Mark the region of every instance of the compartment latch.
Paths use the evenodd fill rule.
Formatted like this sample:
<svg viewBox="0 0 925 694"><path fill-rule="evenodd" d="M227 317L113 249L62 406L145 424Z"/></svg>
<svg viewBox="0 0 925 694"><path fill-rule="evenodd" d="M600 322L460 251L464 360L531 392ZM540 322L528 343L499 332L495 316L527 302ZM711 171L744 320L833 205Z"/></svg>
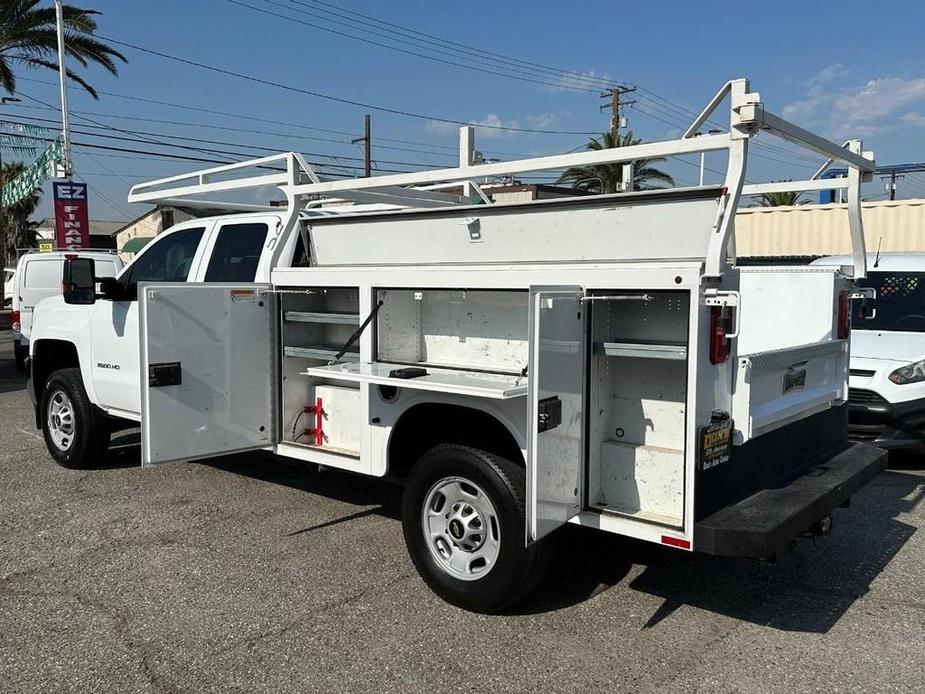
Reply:
<svg viewBox="0 0 925 694"><path fill-rule="evenodd" d="M559 396L551 396L538 401L537 432L541 433L557 427L561 423L562 415L562 404Z"/></svg>

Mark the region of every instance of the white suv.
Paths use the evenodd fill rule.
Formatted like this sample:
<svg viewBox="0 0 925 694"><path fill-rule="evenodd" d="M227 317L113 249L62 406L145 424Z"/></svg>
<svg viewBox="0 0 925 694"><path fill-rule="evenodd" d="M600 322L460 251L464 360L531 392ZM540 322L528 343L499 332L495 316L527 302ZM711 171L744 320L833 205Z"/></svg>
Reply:
<svg viewBox="0 0 925 694"><path fill-rule="evenodd" d="M857 284L873 291L870 298L855 301L853 307L850 354L849 401L849 432L853 439L868 441L882 448L925 450L925 253L885 253L868 255L868 277ZM853 264L849 255L819 259L812 264L837 265Z"/></svg>
<svg viewBox="0 0 925 694"><path fill-rule="evenodd" d="M19 259L8 290L12 300L11 324L14 343L14 353L17 367L22 369L29 349L33 311L37 303L44 298L62 294L62 274L65 257L89 257L94 259L98 277L115 277L121 270L124 264L115 252L104 251L74 251L34 252L26 253Z"/></svg>

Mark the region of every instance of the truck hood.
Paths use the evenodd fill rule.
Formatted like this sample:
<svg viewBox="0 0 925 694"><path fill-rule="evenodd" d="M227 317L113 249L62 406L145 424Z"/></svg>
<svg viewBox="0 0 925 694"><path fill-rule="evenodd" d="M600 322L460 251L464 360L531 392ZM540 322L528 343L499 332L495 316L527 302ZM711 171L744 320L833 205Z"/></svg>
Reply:
<svg viewBox="0 0 925 694"><path fill-rule="evenodd" d="M925 333L853 330L851 334L851 343L850 347L852 359L856 358L910 363L925 359Z"/></svg>

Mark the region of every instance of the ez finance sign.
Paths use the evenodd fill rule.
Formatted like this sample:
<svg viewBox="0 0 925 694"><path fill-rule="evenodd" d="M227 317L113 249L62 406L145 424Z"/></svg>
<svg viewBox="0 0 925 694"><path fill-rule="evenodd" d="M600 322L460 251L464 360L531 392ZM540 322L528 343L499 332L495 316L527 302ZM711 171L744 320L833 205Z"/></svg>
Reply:
<svg viewBox="0 0 925 694"><path fill-rule="evenodd" d="M59 250L74 250L89 247L89 226L87 188L86 184L67 181L60 182L56 181L53 185L56 228L56 245Z"/></svg>

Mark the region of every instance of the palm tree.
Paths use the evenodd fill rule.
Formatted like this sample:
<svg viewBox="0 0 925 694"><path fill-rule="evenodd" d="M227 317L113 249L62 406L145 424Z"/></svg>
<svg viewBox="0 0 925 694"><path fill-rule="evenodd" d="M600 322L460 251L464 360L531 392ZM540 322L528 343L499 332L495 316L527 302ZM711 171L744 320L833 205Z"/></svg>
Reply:
<svg viewBox="0 0 925 694"><path fill-rule="evenodd" d="M575 188L596 193L614 193L622 190L623 163L615 163L574 167L567 169L559 178L557 183L566 183ZM633 161L633 189L638 190L652 189L675 185L671 175L653 166L666 160L662 157ZM618 135L608 132L602 134L600 138L592 138L587 146L588 150L595 151L617 147L624 147L639 144L643 142L630 131L623 135Z"/></svg>
<svg viewBox="0 0 925 694"><path fill-rule="evenodd" d="M779 192L763 193L760 198L759 202L759 206L764 207L789 206L801 205L807 202L803 197L803 193L795 191L786 191L784 192ZM785 179L778 182L788 182L792 179Z"/></svg>
<svg viewBox="0 0 925 694"><path fill-rule="evenodd" d="M4 207L0 213L0 233L3 244L3 252L5 259L15 260L17 249L34 247L36 241L35 224L29 221L30 216L35 212L41 197L41 189L37 189L9 207ZM0 185L5 185L19 176L23 171L25 167L22 162L12 162L3 165L0 175Z"/></svg>
<svg viewBox="0 0 925 694"><path fill-rule="evenodd" d="M54 7L38 7L40 0L0 0L0 85L7 93L14 94L16 86L15 68L47 68L58 71L57 52L56 14ZM118 75L116 60L126 61L125 57L118 51L92 36L97 27L94 15L100 15L98 11L79 8L66 4L63 8L66 54L84 68L92 64L100 65L113 75ZM79 75L68 68L66 75L97 99L97 92Z"/></svg>

